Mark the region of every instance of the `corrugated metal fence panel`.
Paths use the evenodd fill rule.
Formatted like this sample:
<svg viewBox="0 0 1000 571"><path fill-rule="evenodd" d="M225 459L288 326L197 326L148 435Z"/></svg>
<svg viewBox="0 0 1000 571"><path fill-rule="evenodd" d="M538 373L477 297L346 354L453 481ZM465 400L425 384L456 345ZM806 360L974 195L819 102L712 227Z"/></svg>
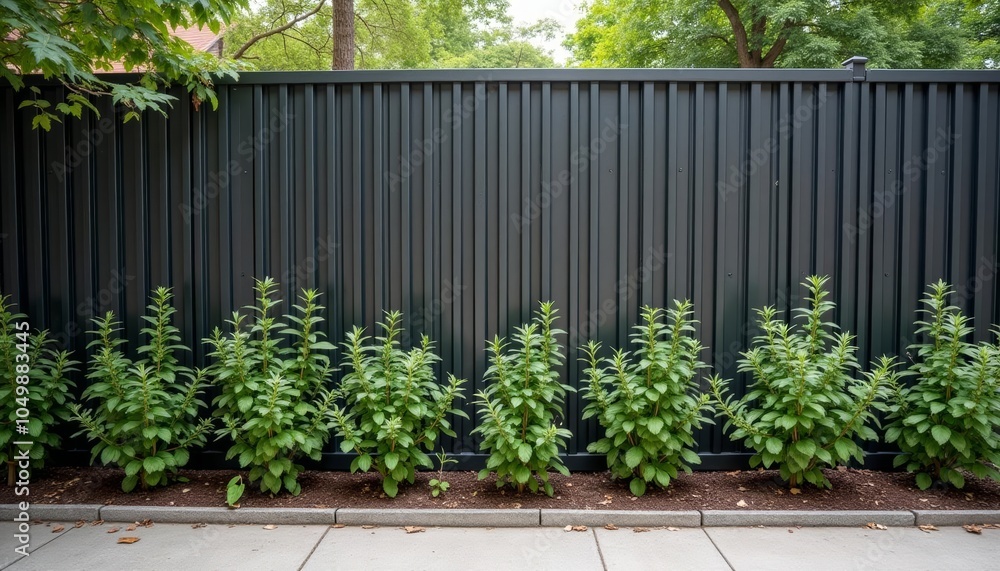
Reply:
<svg viewBox="0 0 1000 571"><path fill-rule="evenodd" d="M204 363L203 338L253 298L253 277L279 278L286 307L304 286L325 291L329 336L338 343L354 323L372 328L385 308L402 309L408 317L408 339L422 331L435 339L443 359L439 369L469 379L468 396L483 386L485 340L530 318L538 300L555 300L570 350L564 376L577 387L582 371L576 348L592 337L609 346L624 346L641 304L666 305L674 298L693 299L706 360L725 376L735 377L735 361L753 334L756 306L802 304L801 280L811 273L830 274L839 323L857 333L864 362L882 353L901 355L912 340L912 320L925 284L942 277L958 287L958 303L974 316L978 339L1000 320L998 305L998 195L1000 191L1000 87L993 76L961 74L952 81L929 82L919 73L870 74L868 82L851 82L847 71L779 71L758 75L710 70L626 72L493 72L498 78L451 72L386 72L339 75L248 74L238 83L219 85L219 111L195 110L181 98L166 118L154 114L124 126L107 101L98 101L103 114L56 124L48 134L31 130L29 115L14 110L25 94L0 89L1 289L82 358L90 318L111 309L124 316L126 336L135 342L148 290L162 283L176 288L179 326L194 349L193 362ZM739 466L734 447L715 425L700 433L701 450L715 467ZM580 421L582 398L569 400L570 454L582 454L599 433L593 421ZM468 435L476 421L458 421L459 439L444 444L455 452L474 452L478 445ZM47 86L45 96L59 98L61 89ZM462 406L474 418L471 397ZM576 466L601 464L583 457Z"/></svg>

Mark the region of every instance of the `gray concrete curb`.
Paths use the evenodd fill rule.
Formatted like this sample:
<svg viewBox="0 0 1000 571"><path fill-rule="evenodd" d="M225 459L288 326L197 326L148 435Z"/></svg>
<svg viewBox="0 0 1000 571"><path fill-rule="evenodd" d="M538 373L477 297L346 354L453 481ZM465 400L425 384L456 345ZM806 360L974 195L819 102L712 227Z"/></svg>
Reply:
<svg viewBox="0 0 1000 571"><path fill-rule="evenodd" d="M104 506L94 504L32 504L28 507L31 520L58 521L68 522L103 519L110 522L131 522L149 519L155 522L174 523L323 525L328 524L397 526L410 525L453 527L525 527L578 525L601 526L611 523L621 527L653 527L662 526L695 527L770 526L837 527L862 526L870 521L889 526L939 525L954 526L967 524L1000 523L1000 510L830 511L815 510L805 511L722 510L656 511L531 509L380 509L242 508L234 510L222 507ZM20 512L16 504L0 504L0 521L12 521Z"/></svg>
<svg viewBox="0 0 1000 571"><path fill-rule="evenodd" d="M91 521L100 519L99 512L102 506L98 504L42 504L30 503L28 511L31 520L37 520L71 522L83 520ZM0 504L0 521L11 521L21 512L17 504Z"/></svg>
<svg viewBox="0 0 1000 571"><path fill-rule="evenodd" d="M537 527L540 523L539 509L520 509L500 510L478 509L351 509L343 508L337 510L336 519L338 524L351 525L373 525L396 526L410 525L460 527Z"/></svg>
<svg viewBox="0 0 1000 571"><path fill-rule="evenodd" d="M701 513L695 510L685 511L639 511L617 510L583 510L561 509L541 509L541 525L563 527L567 525L585 525L593 527L603 526L610 523L623 527L655 527L660 526L697 527L701 526Z"/></svg>
<svg viewBox="0 0 1000 571"><path fill-rule="evenodd" d="M142 506L105 506L100 511L101 520L116 522L133 522L147 519L162 523L201 523L224 524L335 524L336 509L284 508L250 508L230 509L222 507L176 507Z"/></svg>
<svg viewBox="0 0 1000 571"><path fill-rule="evenodd" d="M864 511L778 510L770 511L748 510L702 510L702 527L750 526L773 526L777 527L792 526L815 527L827 526L832 527L859 526L872 522L888 526L914 526L915 516L911 511Z"/></svg>
<svg viewBox="0 0 1000 571"><path fill-rule="evenodd" d="M1000 523L1000 510L912 510L916 518L916 525L930 525L955 526L969 524Z"/></svg>

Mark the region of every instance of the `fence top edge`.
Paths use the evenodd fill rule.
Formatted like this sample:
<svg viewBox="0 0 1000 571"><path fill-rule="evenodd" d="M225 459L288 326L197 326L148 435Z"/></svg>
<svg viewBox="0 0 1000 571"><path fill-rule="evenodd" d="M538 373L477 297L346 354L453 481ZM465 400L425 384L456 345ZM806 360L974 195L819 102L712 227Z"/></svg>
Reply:
<svg viewBox="0 0 1000 571"><path fill-rule="evenodd" d="M397 70L317 71L269 71L243 72L237 80L226 77L215 78L218 85L247 84L346 84L395 83L455 83L542 82L564 83L581 82L727 82L750 83L785 82L818 82L847 83L852 81L852 71L844 69L741 69L692 68L688 69L455 69ZM103 78L117 82L137 81L140 76L136 74L101 74ZM24 76L27 85L60 85L57 80L47 80L40 76ZM0 85L9 85L4 80Z"/></svg>

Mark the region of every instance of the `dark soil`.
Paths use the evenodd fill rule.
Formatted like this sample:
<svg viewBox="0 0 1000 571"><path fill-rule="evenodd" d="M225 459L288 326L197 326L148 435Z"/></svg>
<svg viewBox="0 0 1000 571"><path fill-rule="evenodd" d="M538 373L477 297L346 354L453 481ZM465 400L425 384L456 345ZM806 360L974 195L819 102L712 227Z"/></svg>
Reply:
<svg viewBox="0 0 1000 571"><path fill-rule="evenodd" d="M496 488L493 480L478 481L475 472L445 472L445 478L452 486L444 496L432 499L428 482L436 473L419 473L414 485L402 487L394 500L383 495L378 475L312 471L301 474L302 494L295 498L287 494L272 497L249 486L240 504L247 507L362 508L538 508L636 510L751 509L762 510L815 509L837 510L952 509L1000 509L1000 483L968 477L964 490L944 489L918 490L911 474L848 469L826 471L834 489L824 490L809 487L791 491L778 481L775 471L698 472L678 478L666 490L652 489L639 499L630 495L626 483L611 480L609 473L576 473L569 477L553 475L554 497ZM236 472L225 470L182 470L180 474L190 481L152 490L125 494L119 489L123 471L110 468L62 468L48 469L31 480L30 497L14 496L12 488L0 487L0 504L26 500L42 504L97 504L173 506L225 506L225 486Z"/></svg>

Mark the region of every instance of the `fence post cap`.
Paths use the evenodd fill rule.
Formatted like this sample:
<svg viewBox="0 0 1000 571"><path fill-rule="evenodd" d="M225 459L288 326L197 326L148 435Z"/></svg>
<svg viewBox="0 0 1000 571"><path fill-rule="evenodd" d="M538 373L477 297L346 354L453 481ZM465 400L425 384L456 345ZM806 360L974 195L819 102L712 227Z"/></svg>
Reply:
<svg viewBox="0 0 1000 571"><path fill-rule="evenodd" d="M865 65L869 58L862 56L853 56L840 64L847 69L853 71L853 79L864 81L866 78L866 74Z"/></svg>

